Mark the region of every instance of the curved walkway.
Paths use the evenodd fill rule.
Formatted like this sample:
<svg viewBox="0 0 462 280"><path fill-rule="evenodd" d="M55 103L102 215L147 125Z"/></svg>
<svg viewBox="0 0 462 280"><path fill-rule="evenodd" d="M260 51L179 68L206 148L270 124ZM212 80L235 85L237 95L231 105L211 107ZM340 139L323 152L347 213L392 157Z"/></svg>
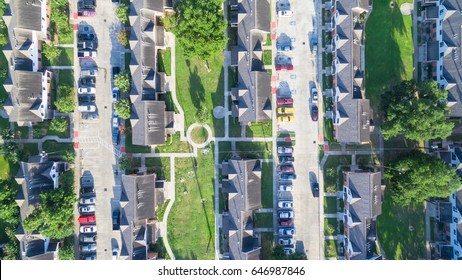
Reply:
<svg viewBox="0 0 462 280"><path fill-rule="evenodd" d="M174 156L170 157L170 168L173 172L170 173L170 178L171 184L173 187L173 193L168 196L170 200L169 204L168 204L163 217L163 221L160 228L161 232L161 236L164 237L164 245L168 254L169 254L171 260L175 260L175 257L172 250L171 249L168 238L168 218L170 211L172 207L175 202L175 183L174 160Z"/></svg>

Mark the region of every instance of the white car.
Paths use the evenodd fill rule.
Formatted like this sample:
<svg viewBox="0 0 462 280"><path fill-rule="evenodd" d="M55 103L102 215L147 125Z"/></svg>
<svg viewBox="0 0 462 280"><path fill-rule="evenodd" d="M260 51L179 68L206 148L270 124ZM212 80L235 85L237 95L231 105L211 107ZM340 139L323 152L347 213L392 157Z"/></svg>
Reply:
<svg viewBox="0 0 462 280"><path fill-rule="evenodd" d="M96 92L96 88L94 87L79 87L78 89L78 93L81 94L95 94Z"/></svg>
<svg viewBox="0 0 462 280"><path fill-rule="evenodd" d="M294 212L292 211L283 211L279 212L279 218L283 219L292 218L294 217Z"/></svg>
<svg viewBox="0 0 462 280"><path fill-rule="evenodd" d="M113 128L118 128L119 124L118 121L118 117L114 116L113 116L112 120L112 124Z"/></svg>
<svg viewBox="0 0 462 280"><path fill-rule="evenodd" d="M117 260L118 252L118 248L113 248L112 253L112 260Z"/></svg>
<svg viewBox="0 0 462 280"><path fill-rule="evenodd" d="M313 104L317 104L318 100L318 92L316 88L317 87L313 87L311 90L311 94L312 102Z"/></svg>
<svg viewBox="0 0 462 280"><path fill-rule="evenodd" d="M95 212L95 206L93 205L86 205L84 206L80 206L78 207L78 211L81 213L90 213Z"/></svg>
<svg viewBox="0 0 462 280"><path fill-rule="evenodd" d="M96 233L97 229L97 227L93 225L91 226L80 226L80 232L83 233Z"/></svg>
<svg viewBox="0 0 462 280"><path fill-rule="evenodd" d="M294 189L293 185L280 185L279 188L280 191L293 191Z"/></svg>
<svg viewBox="0 0 462 280"><path fill-rule="evenodd" d="M80 73L82 77L87 76L96 77L98 74L98 70L96 69L82 69Z"/></svg>
<svg viewBox="0 0 462 280"><path fill-rule="evenodd" d="M278 207L281 208L293 208L294 206L294 205L293 201L279 201L278 203Z"/></svg>
<svg viewBox="0 0 462 280"><path fill-rule="evenodd" d="M116 87L115 86L112 90L112 100L113 102L117 102L117 101L119 97L119 89Z"/></svg>
<svg viewBox="0 0 462 280"><path fill-rule="evenodd" d="M278 234L281 235L287 235L292 236L296 234L296 232L294 228L279 228L278 230Z"/></svg>
<svg viewBox="0 0 462 280"><path fill-rule="evenodd" d="M294 242L293 238L281 238L280 240L279 238L278 244L284 246L289 245L293 245L294 243Z"/></svg>
<svg viewBox="0 0 462 280"><path fill-rule="evenodd" d="M87 105L80 105L78 108L79 111L82 112L96 112L96 106L94 105L89 104Z"/></svg>
<svg viewBox="0 0 462 280"><path fill-rule="evenodd" d="M279 10L278 12L278 16L283 17L292 17L293 13L291 10Z"/></svg>
<svg viewBox="0 0 462 280"><path fill-rule="evenodd" d="M289 154L293 153L293 148L291 147L287 147L279 146L277 150L278 154Z"/></svg>
<svg viewBox="0 0 462 280"><path fill-rule="evenodd" d="M80 252L85 253L91 252L95 252L96 250L96 243L90 243L92 244L88 244L79 246Z"/></svg>
<svg viewBox="0 0 462 280"><path fill-rule="evenodd" d="M95 204L96 198L94 197L90 197L88 198L80 198L80 203L83 204Z"/></svg>
<svg viewBox="0 0 462 280"><path fill-rule="evenodd" d="M284 254L287 255L293 254L295 253L295 249L293 248L287 247L289 248L284 248L283 251L284 249Z"/></svg>

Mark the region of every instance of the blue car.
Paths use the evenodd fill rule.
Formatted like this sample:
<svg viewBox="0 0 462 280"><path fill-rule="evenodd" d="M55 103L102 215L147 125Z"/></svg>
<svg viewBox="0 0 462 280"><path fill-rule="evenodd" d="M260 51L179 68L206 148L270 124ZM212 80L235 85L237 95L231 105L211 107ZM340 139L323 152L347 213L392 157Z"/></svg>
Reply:
<svg viewBox="0 0 462 280"><path fill-rule="evenodd" d="M112 134L112 139L113 145L118 145L119 143L119 132L118 128L114 128L116 129L113 129Z"/></svg>
<svg viewBox="0 0 462 280"><path fill-rule="evenodd" d="M284 52L284 51L289 52L293 51L293 47L289 44L278 44L277 47L277 51Z"/></svg>

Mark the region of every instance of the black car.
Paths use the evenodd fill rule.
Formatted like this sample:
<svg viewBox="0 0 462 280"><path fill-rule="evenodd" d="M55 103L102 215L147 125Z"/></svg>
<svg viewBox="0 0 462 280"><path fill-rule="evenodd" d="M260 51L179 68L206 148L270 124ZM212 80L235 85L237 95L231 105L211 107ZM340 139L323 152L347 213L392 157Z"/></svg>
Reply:
<svg viewBox="0 0 462 280"><path fill-rule="evenodd" d="M120 67L112 67L112 78L114 79L120 72Z"/></svg>
<svg viewBox="0 0 462 280"><path fill-rule="evenodd" d="M83 103L91 102L95 102L95 96L93 95L79 95L79 102L85 102Z"/></svg>
<svg viewBox="0 0 462 280"><path fill-rule="evenodd" d="M315 105L313 105L311 111L311 117L313 121L317 121L318 119L318 107Z"/></svg>
<svg viewBox="0 0 462 280"><path fill-rule="evenodd" d="M112 215L113 225L113 230L119 230L120 226L120 211L116 210L115 211L114 210Z"/></svg>
<svg viewBox="0 0 462 280"><path fill-rule="evenodd" d="M95 192L94 188L92 187L81 187L80 190L80 194L94 194Z"/></svg>
<svg viewBox="0 0 462 280"><path fill-rule="evenodd" d="M80 85L85 86L94 86L96 82L96 79L93 77L83 77L85 78L80 78Z"/></svg>
<svg viewBox="0 0 462 280"><path fill-rule="evenodd" d="M313 195L316 197L320 196L319 195L319 184L317 182L313 182L315 183L312 183Z"/></svg>
<svg viewBox="0 0 462 280"><path fill-rule="evenodd" d="M96 40L96 35L91 33L82 33L78 34L78 40L81 41L92 41Z"/></svg>

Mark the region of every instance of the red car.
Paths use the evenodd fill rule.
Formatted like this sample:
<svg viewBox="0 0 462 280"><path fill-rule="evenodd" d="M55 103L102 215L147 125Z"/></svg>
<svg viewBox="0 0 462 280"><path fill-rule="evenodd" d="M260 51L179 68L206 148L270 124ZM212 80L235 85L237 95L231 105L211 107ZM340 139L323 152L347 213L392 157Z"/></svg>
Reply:
<svg viewBox="0 0 462 280"><path fill-rule="evenodd" d="M293 99L291 98L280 98L277 100L277 104L280 105L292 105L293 103Z"/></svg>
<svg viewBox="0 0 462 280"><path fill-rule="evenodd" d="M293 219L280 219L279 221L279 225L282 226L292 226L293 224Z"/></svg>
<svg viewBox="0 0 462 280"><path fill-rule="evenodd" d="M275 65L276 71L289 71L293 70L293 65L291 64L277 64Z"/></svg>
<svg viewBox="0 0 462 280"><path fill-rule="evenodd" d="M89 216L81 216L78 218L78 222L81 224L94 223L96 222L96 218L95 215L91 215Z"/></svg>

